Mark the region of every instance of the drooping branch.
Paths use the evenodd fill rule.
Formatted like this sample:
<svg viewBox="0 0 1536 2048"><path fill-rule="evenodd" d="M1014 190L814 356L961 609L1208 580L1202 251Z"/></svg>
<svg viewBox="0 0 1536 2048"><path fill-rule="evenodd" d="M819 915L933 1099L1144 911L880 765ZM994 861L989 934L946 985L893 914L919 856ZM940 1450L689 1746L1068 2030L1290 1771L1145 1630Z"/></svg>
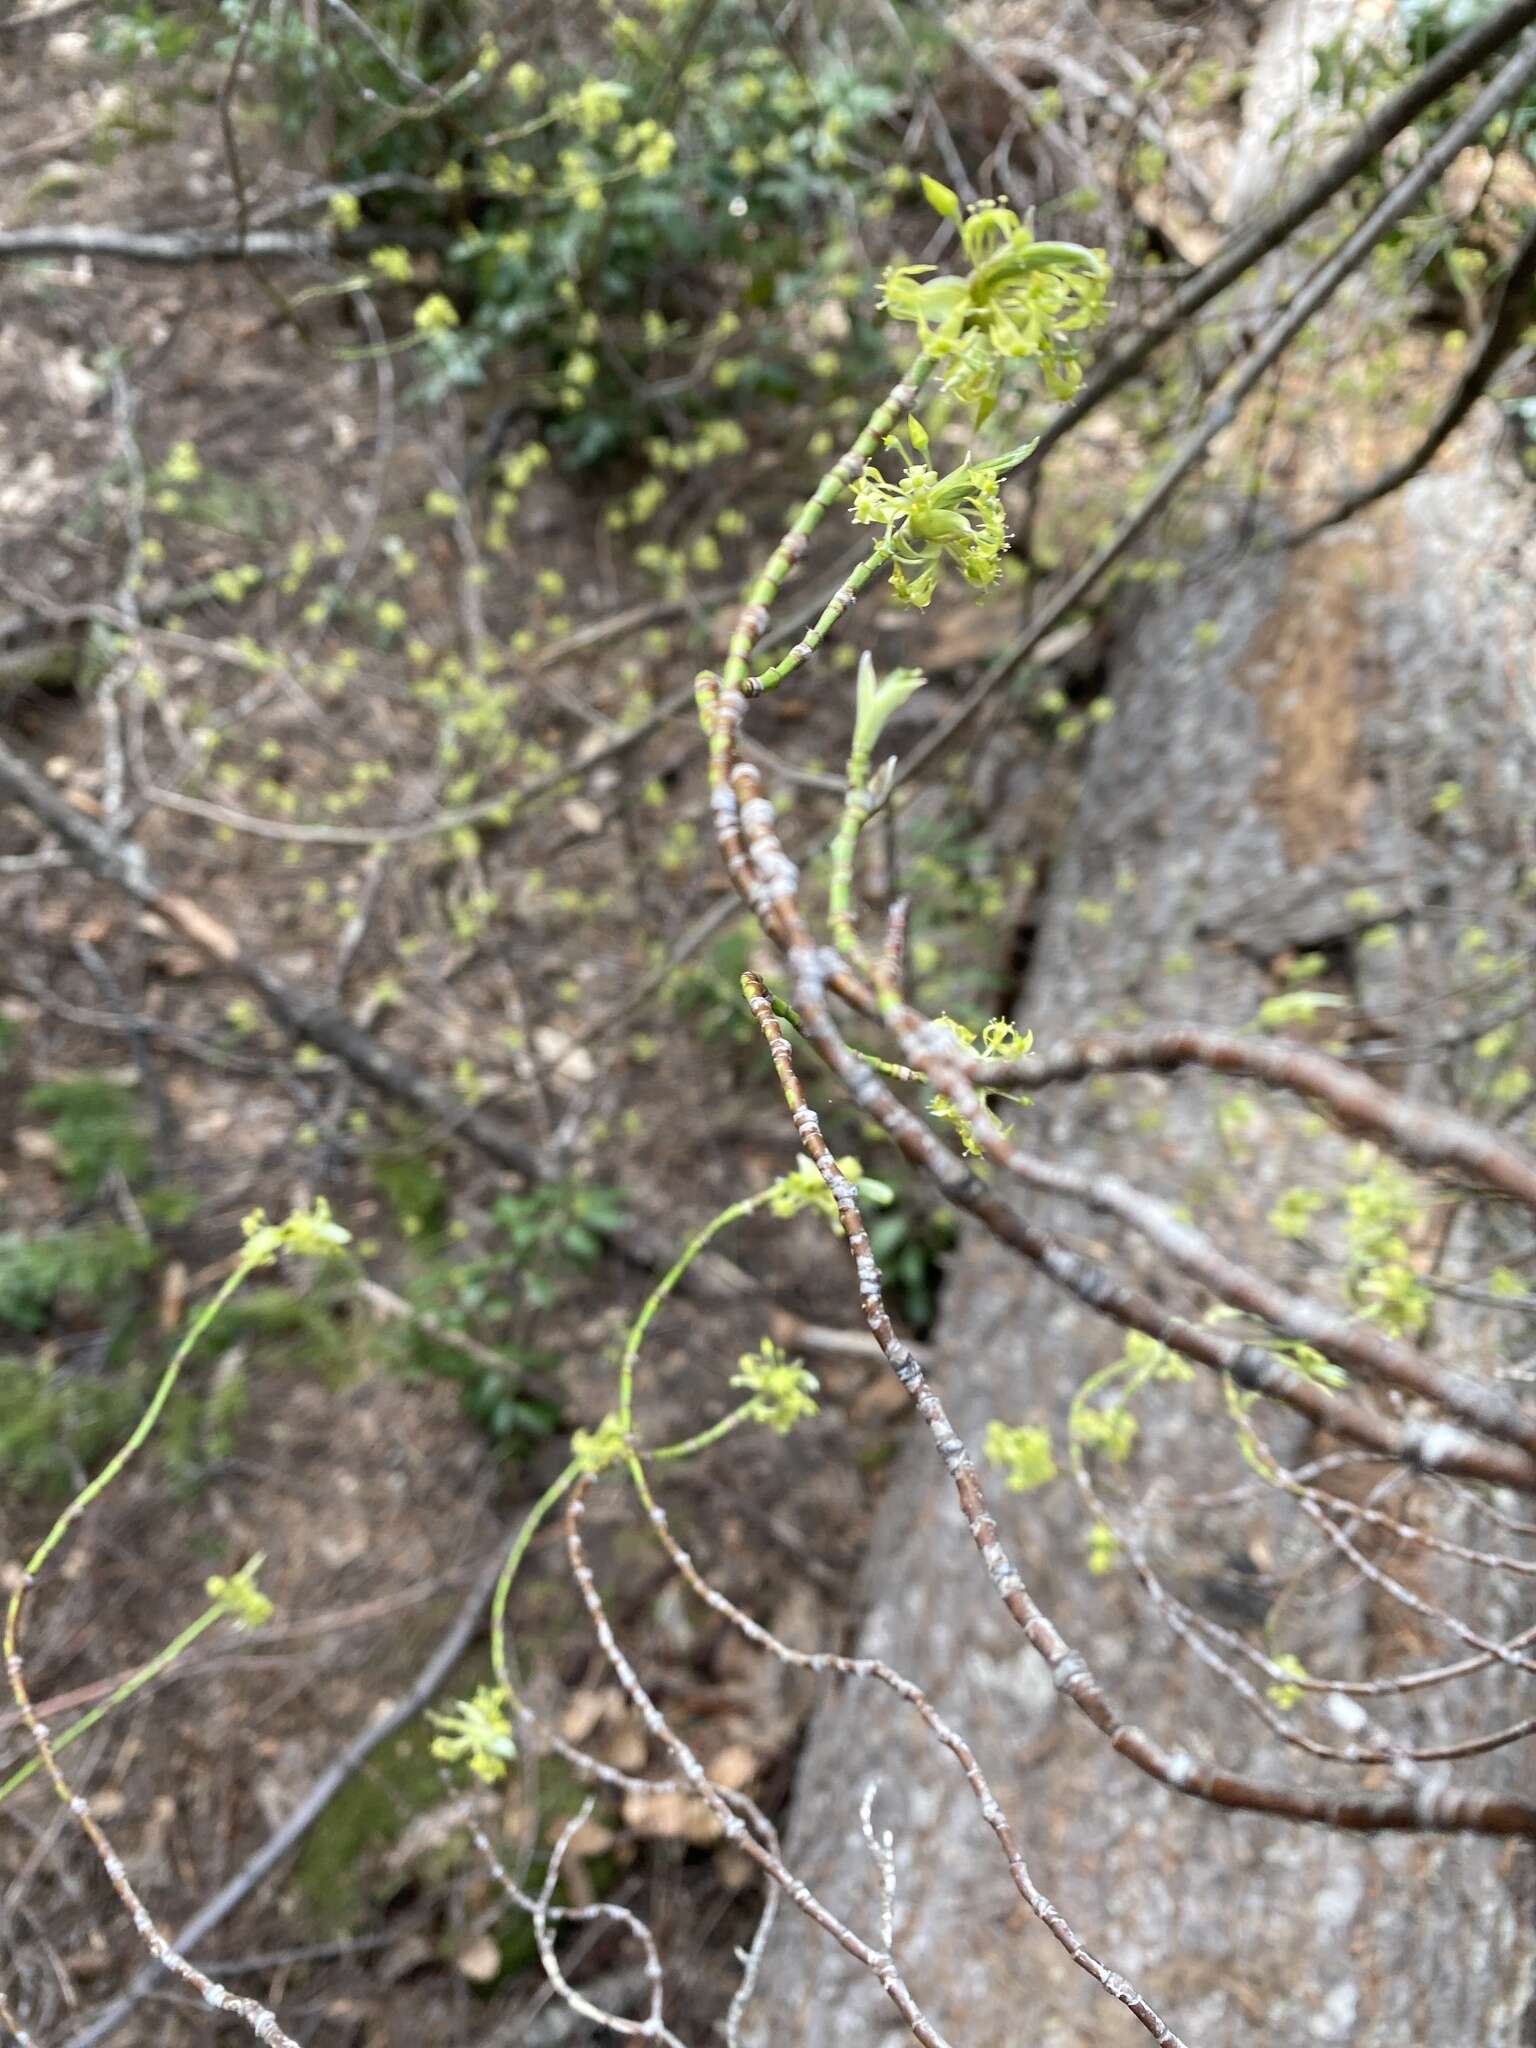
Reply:
<svg viewBox="0 0 1536 2048"><path fill-rule="evenodd" d="M1345 496L1332 510L1286 538L1296 547L1401 489L1426 467L1467 416L1518 344L1529 324L1536 276L1536 221L1534 217L1521 238L1499 290L1497 302L1466 367L1418 445L1402 460L1384 469L1372 482Z"/></svg>
<svg viewBox="0 0 1536 2048"><path fill-rule="evenodd" d="M569 1563L605 1659L651 1737L672 1756L686 1783L713 1813L727 1840L756 1862L793 1903L874 1977L923 2048L948 2048L948 2044L925 2015L890 1955L864 1941L787 1869L775 1851L757 1840L704 1771L697 1757L661 1713L616 1638L585 1555L581 1527L589 1481L583 1477L572 1490L566 1505L565 1532Z"/></svg>
<svg viewBox="0 0 1536 2048"><path fill-rule="evenodd" d="M857 1105L884 1129L909 1161L931 1176L949 1201L977 1218L998 1241L1012 1248L1078 1301L1124 1329L1153 1339L1192 1363L1229 1375L1237 1386L1279 1401L1320 1429L1415 1468L1536 1492L1536 1460L1522 1450L1484 1442L1449 1422L1392 1418L1356 1399L1324 1389L1260 1345L1177 1315L1012 1207L942 1145L927 1122L906 1107L840 1037L804 964L816 956L801 952L796 992L808 1040Z"/></svg>
<svg viewBox="0 0 1536 2048"><path fill-rule="evenodd" d="M828 980L846 1000L906 1031L902 1048L915 1067L937 1066L947 1036L887 995L883 1004L847 969L817 947L798 903L798 873L776 836L772 806L761 792L757 770L744 760L726 770L736 726L723 720L715 726L712 767L717 776L715 814L722 855L739 892L789 958L804 1034L853 1100L950 1199L1093 1311L1290 1408L1323 1429L1422 1469L1536 1491L1536 1458L1520 1442L1528 1427L1517 1409L1477 1383L1443 1372L1404 1347L1392 1346L1389 1360L1373 1334L1349 1339L1338 1318L1288 1296L1196 1241L1198 1233L1158 1231L1188 1265L1194 1254L1207 1282L1289 1314L1379 1373L1395 1372L1401 1384L1430 1395L1444 1412L1516 1443L1488 1445L1449 1421L1390 1420L1362 1402L1327 1392L1263 1347L1177 1315L1010 1206L938 1140L930 1124L910 1110L839 1034L825 1002ZM1153 1219L1133 1199L1129 1207L1142 1228ZM963 1086L963 1075L945 1065L942 1078Z"/></svg>
<svg viewBox="0 0 1536 2048"><path fill-rule="evenodd" d="M405 1693L358 1734L312 1783L289 1815L209 1900L174 1934L174 1946L183 1953L192 1953L243 1903L300 1842L372 1754L419 1715L434 1698L464 1654L486 1610L502 1561L499 1548L489 1567L483 1570ZM120 1995L66 2041L62 2048L95 2048L116 2033L143 1998L153 1991L163 1972L152 1963L139 1970Z"/></svg>
<svg viewBox="0 0 1536 2048"><path fill-rule="evenodd" d="M1536 0L1511 0L1458 37L1373 110L1331 157L1286 200L1230 240L1176 289L1164 311L1111 352L1087 379L1079 392L1043 430L1032 459L1036 465L1091 412L1139 371L1163 343L1182 330L1189 320L1314 216L1438 100L1536 22Z"/></svg>
<svg viewBox="0 0 1536 2048"><path fill-rule="evenodd" d="M203 263L230 263L251 260L330 262L341 252L341 245L327 236L258 229L241 236L225 232L175 233L62 224L0 231L0 261L82 256L148 265L186 267Z"/></svg>
<svg viewBox="0 0 1536 2048"><path fill-rule="evenodd" d="M1518 98L1536 75L1535 38L1510 58L1457 121L1452 123L1287 302L1278 317L1137 502L1134 509L1029 622L1012 643L993 658L969 692L903 763L897 780L910 780L946 752L984 703L1061 622L1071 614L1152 525L1273 367L1389 232L1439 180L1462 150L1475 143L1491 121ZM1038 463L1051 437L1046 430L1028 461ZM1074 408L1069 407L1051 423L1062 431Z"/></svg>
<svg viewBox="0 0 1536 2048"><path fill-rule="evenodd" d="M1115 1749L1144 1773L1174 1790L1219 1806L1356 1831L1462 1832L1536 1838L1536 1804L1514 1797L1426 1785L1408 1794L1331 1795L1253 1779L1199 1763L1185 1751L1169 1751L1119 1714L1089 1665L1035 1600L1005 1545L988 1507L977 1468L914 1352L897 1336L884 1303L881 1279L853 1186L841 1171L795 1072L792 1050L760 980L745 977L750 1006L767 1043L799 1143L817 1167L834 1201L858 1282L865 1318L892 1369L930 1431L994 1590L1048 1668L1056 1688Z"/></svg>
<svg viewBox="0 0 1536 2048"><path fill-rule="evenodd" d="M953 1755L1004 1855L1017 1891L1075 1964L1128 2009L1163 2048L1179 2048L1179 2039L1126 1978L1108 1968L1086 1945L1030 1875L1013 1826L987 1780L970 1745L936 1710L919 1685L880 1659L796 1650L780 1640L711 1585L672 1533L665 1514L640 1473L637 1480L644 1509L653 1530L682 1577L702 1601L750 1641L790 1667L854 1678L871 1678L885 1686L918 1714L938 1742Z"/></svg>
<svg viewBox="0 0 1536 2048"><path fill-rule="evenodd" d="M1196 1025L1176 1025L1123 1033L1096 1033L1017 1060L978 1061L957 1052L956 1063L972 1081L999 1088L1033 1090L1053 1083L1123 1072L1172 1072L1192 1065L1285 1091L1321 1105L1346 1129L1368 1136L1420 1167L1455 1167L1473 1180L1536 1211L1536 1159L1501 1134L1457 1111L1407 1098L1372 1081L1344 1061L1305 1045L1242 1036Z"/></svg>

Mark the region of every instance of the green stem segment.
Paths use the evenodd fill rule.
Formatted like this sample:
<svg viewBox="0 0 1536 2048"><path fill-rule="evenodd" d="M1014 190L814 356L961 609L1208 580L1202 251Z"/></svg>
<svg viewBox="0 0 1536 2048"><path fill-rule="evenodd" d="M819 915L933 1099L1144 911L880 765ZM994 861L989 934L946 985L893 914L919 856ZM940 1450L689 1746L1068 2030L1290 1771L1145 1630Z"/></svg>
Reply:
<svg viewBox="0 0 1536 2048"><path fill-rule="evenodd" d="M718 1214L691 1239L673 1265L647 1298L628 1333L620 1363L618 1417L625 1431L631 1428L633 1417L634 1372L640 1350L650 1325L663 1302L676 1288L688 1268L716 1235L730 1224L752 1213L770 1200L773 1193L772 1187L730 1205Z"/></svg>
<svg viewBox="0 0 1536 2048"><path fill-rule="evenodd" d="M144 1412L126 1440L101 1469L67 1504L28 1560L11 1593L6 1612L3 1643L13 1696L24 1713L30 1712L28 1697L21 1675L20 1623L27 1592L76 1521L111 1485L150 1436L171 1395L186 1359L247 1276L266 1259L246 1251L213 1297L196 1316L164 1368Z"/></svg>
<svg viewBox="0 0 1536 2048"><path fill-rule="evenodd" d="M751 1418L755 1404L748 1400L709 1427L693 1436L662 1448L645 1451L644 1456L654 1461L677 1461L710 1447ZM630 1453L631 1462L635 1459L635 1453Z"/></svg>
<svg viewBox="0 0 1536 2048"><path fill-rule="evenodd" d="M793 521L749 591L747 601L732 638L719 682L724 691L740 691L747 682L751 651L767 623L768 612L793 567L804 557L809 541L834 503L854 482L900 420L910 412L922 386L934 369L937 359L923 352L913 360L902 379L873 413L848 451L826 472ZM700 702L707 726L711 701Z"/></svg>
<svg viewBox="0 0 1536 2048"><path fill-rule="evenodd" d="M534 1535L549 1512L560 1501L582 1471L579 1461L571 1460L526 1515L509 1549L493 1593L490 1622L491 1655L495 1675L511 1702L519 1697L511 1679L506 1637L506 1612L512 1583Z"/></svg>
<svg viewBox="0 0 1536 2048"><path fill-rule="evenodd" d="M851 1049L860 1060L889 1077L906 1083L924 1084L927 1077L923 1072L908 1066L887 1060L853 1046ZM803 1035L804 1027L799 1012L783 998L768 991L768 999L773 1013Z"/></svg>
<svg viewBox="0 0 1536 2048"><path fill-rule="evenodd" d="M834 943L842 955L856 965L863 962L863 952L857 934L854 909L854 873L859 838L876 805L870 786L871 749L859 739L856 732L846 765L846 788L839 823L831 846L828 885L828 922Z"/></svg>
<svg viewBox="0 0 1536 2048"><path fill-rule="evenodd" d="M51 1740L55 1754L61 1752L168 1668L228 1611L223 1602L216 1602L205 1610L143 1666L127 1678L105 1698ZM0 1804L43 1767L41 1757L35 1756L19 1767L0 1784Z"/></svg>
<svg viewBox="0 0 1536 2048"><path fill-rule="evenodd" d="M892 548L882 541L853 571L832 597L817 620L778 663L742 684L743 695L753 697L766 693L807 662L869 583L892 560Z"/></svg>

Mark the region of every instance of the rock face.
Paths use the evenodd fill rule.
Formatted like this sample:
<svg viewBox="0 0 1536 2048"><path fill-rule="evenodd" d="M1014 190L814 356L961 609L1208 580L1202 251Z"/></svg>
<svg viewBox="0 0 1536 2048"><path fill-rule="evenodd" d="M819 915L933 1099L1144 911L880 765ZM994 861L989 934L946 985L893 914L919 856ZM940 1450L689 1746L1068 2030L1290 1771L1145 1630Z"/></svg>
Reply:
<svg viewBox="0 0 1536 2048"><path fill-rule="evenodd" d="M1390 41L1395 37L1395 8L1378 0L1283 0L1267 9L1244 98L1242 134L1228 182L1227 215L1238 221L1262 209L1271 199L1277 181L1302 169L1339 113L1335 102L1314 92L1318 76L1317 49L1338 42L1353 50L1378 39Z"/></svg>
<svg viewBox="0 0 1536 2048"><path fill-rule="evenodd" d="M1188 576L1125 640L1114 666L1115 719L1099 734L1019 1011L1041 1041L1131 1016L1242 1025L1274 988L1275 956L1317 947L1360 1009L1408 1041L1443 1030L1459 932L1475 922L1498 948L1531 941L1532 906L1516 895L1536 842L1536 509L1486 450L1466 472L1422 479L1374 515L1296 553L1261 552ZM1015 1823L1034 1876L1097 1953L1132 1980L1193 2048L1315 2041L1365 2048L1527 2048L1536 2041L1536 1885L1527 1849L1472 1839L1349 1836L1216 1811L1143 1779L1055 1696L1042 1665L993 1597L927 1433L916 1430L890 1485L867 1570L866 1622L856 1648L909 1672L968 1737ZM870 1940L879 1923L877 1878L856 1819L864 1786L880 1782L875 1822L894 1831L899 1882L894 1951L913 1993L955 2048L1113 2048L1149 2037L1065 1956L1023 1906L958 1772L904 1706L878 1687L848 1685L819 1711L798 1776L790 1844L795 1871ZM1249 1634L1289 1570L1283 1639L1310 1667L1359 1675L1440 1661L1457 1647L1400 1607L1306 1566L1306 1534L1261 1506L1234 1522L1181 1509L1186 1496L1243 1482L1217 1388L1150 1387L1130 1481L1165 1504L1152 1523L1158 1566L1192 1607ZM1338 1184L1347 1147L1278 1097L1256 1098L1243 1125L1215 1111L1234 1091L1189 1075L1047 1091L1025 1117L1043 1152L1152 1186L1237 1253L1275 1268L1278 1241L1263 1219L1282 1187ZM1068 1480L1014 1499L993 1478L992 1502L1029 1585L1133 1720L1199 1754L1287 1783L1361 1778L1280 1745L1233 1693L1177 1647L1122 1569L1097 1579L1084 1570L1086 1511ZM1121 1350L1114 1332L989 1242L973 1235L957 1257L931 1372L975 1453L990 1418L1050 1421L1058 1445L1069 1392ZM876 1985L793 1910L783 1912L747 2039L758 2048L872 2048L907 2036ZM1466 1733L1517 1711L1514 1673L1382 1709L1393 1727ZM1201 1304L1102 1219L1042 1204L1041 1214L1172 1300ZM1497 1338L1481 1309L1436 1317L1436 1353L1487 1362ZM1455 1768L1491 1785L1518 1773L1520 1750ZM1404 1086L1435 1091L1444 1076L1434 1064L1404 1067ZM1531 1621L1529 1580L1511 1601L1503 1625ZM1363 943L1363 926L1386 922L1395 937ZM1454 1573L1434 1588L1454 1605Z"/></svg>

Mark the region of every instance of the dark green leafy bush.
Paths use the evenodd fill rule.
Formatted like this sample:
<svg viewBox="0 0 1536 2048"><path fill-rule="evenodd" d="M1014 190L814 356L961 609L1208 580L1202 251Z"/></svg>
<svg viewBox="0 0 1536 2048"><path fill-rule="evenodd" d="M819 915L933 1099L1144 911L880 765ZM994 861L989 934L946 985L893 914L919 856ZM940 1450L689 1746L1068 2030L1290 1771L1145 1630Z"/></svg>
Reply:
<svg viewBox="0 0 1536 2048"><path fill-rule="evenodd" d="M87 1198L95 1194L114 1169L130 1184L143 1177L149 1166L149 1152L142 1115L130 1089L102 1075L89 1073L42 1083L29 1090L23 1100L24 1111L47 1118L61 1170L77 1195Z"/></svg>
<svg viewBox="0 0 1536 2048"><path fill-rule="evenodd" d="M156 1263L158 1255L151 1241L123 1227L92 1226L34 1236L14 1232L0 1233L0 1328L35 1333L44 1330L57 1310L84 1309L100 1312L132 1293L132 1283Z"/></svg>

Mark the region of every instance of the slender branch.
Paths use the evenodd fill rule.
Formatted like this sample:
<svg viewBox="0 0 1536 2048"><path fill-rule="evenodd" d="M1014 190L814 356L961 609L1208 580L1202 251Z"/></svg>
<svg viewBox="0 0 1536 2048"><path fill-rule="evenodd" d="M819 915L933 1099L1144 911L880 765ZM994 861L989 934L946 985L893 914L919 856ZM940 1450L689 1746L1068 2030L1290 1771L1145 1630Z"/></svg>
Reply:
<svg viewBox="0 0 1536 2048"><path fill-rule="evenodd" d="M273 230L251 230L243 236L227 232L178 234L62 224L0 231L0 261L55 256L84 256L143 264L181 267L204 263L240 262L249 259L331 262L342 252L342 244L328 236L296 234Z"/></svg>
<svg viewBox="0 0 1536 2048"><path fill-rule="evenodd" d="M1011 644L994 657L971 690L904 762L898 780L908 781L948 748L992 693L1099 582L1152 524L1221 433L1235 421L1241 406L1302 331L1398 221L1430 189L1464 148L1475 142L1493 118L1518 97L1536 74L1535 38L1506 63L1458 120L1452 123L1290 300L1279 318L1166 465L1134 511L1058 591ZM1043 434L1031 461L1038 462L1055 428L1064 433L1070 405Z"/></svg>
<svg viewBox="0 0 1536 2048"><path fill-rule="evenodd" d="M1536 283L1536 221L1534 217L1522 236L1500 288L1497 304L1463 373L1419 444L1403 460L1384 469L1372 482L1345 496L1331 511L1287 537L1287 545L1298 546L1401 489L1425 468L1461 423L1518 344L1532 313L1532 288Z"/></svg>
<svg viewBox="0 0 1536 2048"><path fill-rule="evenodd" d="M461 1604L450 1625L404 1695L379 1718L370 1722L314 1781L288 1817L224 1885L176 1933L173 1944L184 1953L197 1949L291 1852L370 1756L419 1715L442 1687L470 1643L487 1608L502 1561L499 1549ZM158 1964L142 1968L119 1996L62 2044L62 2048L94 2048L111 2037L161 1979Z"/></svg>
<svg viewBox="0 0 1536 2048"><path fill-rule="evenodd" d="M1110 1970L1086 1946L1051 1900L1037 1887L1020 1850L1014 1830L967 1741L942 1718L919 1686L878 1658L796 1650L779 1639L706 1581L689 1554L673 1535L664 1512L652 1493L639 1460L630 1458L631 1475L650 1525L675 1567L697 1596L747 1639L789 1666L814 1672L877 1680L917 1712L937 1741L953 1755L1003 1853L1016 1888L1038 1918L1079 1967L1132 2012L1154 2039L1168 2048L1180 2048L1179 2038L1124 1977Z"/></svg>
<svg viewBox="0 0 1536 2048"><path fill-rule="evenodd" d="M1230 240L1176 290L1162 314L1146 324L1101 363L1073 399L1043 430L1031 461L1036 465L1087 415L1138 372L1162 343L1182 330L1191 317L1282 244L1438 100L1536 21L1536 0L1512 0L1451 43L1373 110L1336 152L1284 202Z"/></svg>
<svg viewBox="0 0 1536 2048"><path fill-rule="evenodd" d="M1457 1111L1406 1098L1384 1088L1337 1058L1304 1045L1246 1037L1196 1025L1176 1025L1118 1034L1094 1034L1018 1060L981 1062L960 1055L956 1062L972 1080L1031 1091L1053 1083L1118 1072L1171 1072L1190 1065L1245 1078L1320 1103L1346 1129L1365 1134L1421 1167L1453 1167L1536 1212L1536 1159L1506 1138Z"/></svg>
<svg viewBox="0 0 1536 2048"><path fill-rule="evenodd" d="M838 1208L866 1319L898 1379L927 1425L956 1490L960 1508L996 1592L1050 1672L1054 1685L1115 1750L1147 1775L1172 1789L1215 1805L1355 1831L1463 1832L1536 1838L1536 1805L1517 1797L1424 1785L1410 1794L1333 1795L1248 1778L1203 1764L1184 1751L1168 1751L1138 1727L1121 1719L1084 1657L1070 1645L1035 1599L1002 1542L974 1464L915 1354L896 1334L884 1304L881 1279L852 1185L840 1171L794 1070L793 1054L760 980L746 976L749 1004L766 1040L801 1147L816 1164Z"/></svg>
<svg viewBox="0 0 1536 2048"><path fill-rule="evenodd" d="M948 2044L927 2019L889 1955L868 1945L787 1869L774 1850L757 1841L720 1791L710 1780L696 1756L659 1711L615 1637L583 1548L581 1526L590 1479L582 1478L567 1501L565 1525L567 1551L571 1569L606 1660L650 1735L673 1756L690 1790L713 1812L728 1842L754 1860L799 1909L873 1975L923 2048L948 2048Z"/></svg>

